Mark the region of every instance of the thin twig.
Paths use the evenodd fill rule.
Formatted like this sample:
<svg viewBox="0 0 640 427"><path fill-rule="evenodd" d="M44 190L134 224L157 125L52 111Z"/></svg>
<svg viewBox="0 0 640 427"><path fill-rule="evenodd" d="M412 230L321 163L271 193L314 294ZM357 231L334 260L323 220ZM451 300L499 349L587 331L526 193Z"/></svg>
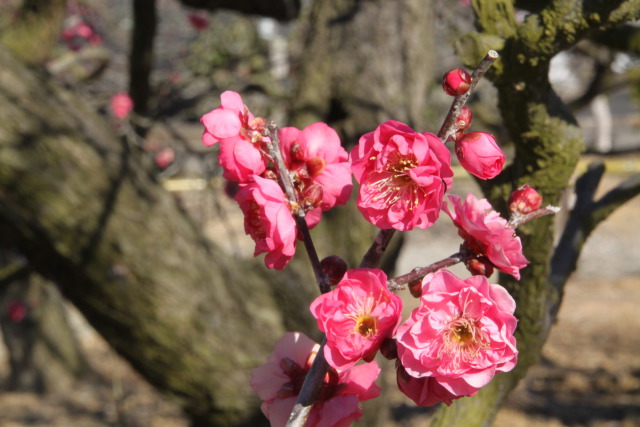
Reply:
<svg viewBox="0 0 640 427"><path fill-rule="evenodd" d="M526 214L515 214L510 217L508 224L509 227L515 229L525 223L537 218L548 215L552 215L558 213L561 208L555 206L549 205Z"/></svg>
<svg viewBox="0 0 640 427"><path fill-rule="evenodd" d="M400 290L403 289L403 285L423 278L428 274L432 273L444 268L449 267L465 260L467 255L461 251L435 263L428 266L415 268L411 272L386 281L390 291Z"/></svg>
<svg viewBox="0 0 640 427"><path fill-rule="evenodd" d="M489 50L487 54L473 72L471 76L472 81L468 90L462 95L455 98L443 123L437 135L443 143L446 143L449 139L457 130L456 122L462 108L466 103L473 90L478 82L492 65L499 57L499 54L494 50Z"/></svg>
<svg viewBox="0 0 640 427"><path fill-rule="evenodd" d="M317 284L321 293L326 293L330 291L330 286L328 277L323 272L317 252L311 238L308 227L306 222L304 210L299 208L299 204L292 181L282 155L279 144L277 125L273 121L268 124L268 130L270 138L270 143L267 143L270 155L278 173L278 178L290 203L295 206L295 212L293 216L296 222L298 229L302 235L304 244L312 266Z"/></svg>
<svg viewBox="0 0 640 427"><path fill-rule="evenodd" d="M378 267L388 245L395 232L395 229L380 229L374 241L361 261L359 268L374 268Z"/></svg>

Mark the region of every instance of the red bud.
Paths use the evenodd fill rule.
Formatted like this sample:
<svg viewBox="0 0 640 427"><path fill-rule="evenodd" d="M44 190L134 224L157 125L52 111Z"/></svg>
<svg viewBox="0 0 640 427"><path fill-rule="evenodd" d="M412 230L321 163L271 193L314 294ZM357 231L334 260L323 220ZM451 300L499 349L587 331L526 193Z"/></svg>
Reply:
<svg viewBox="0 0 640 427"><path fill-rule="evenodd" d="M512 193L509 200L509 210L513 213L527 214L540 208L542 204L542 197L536 190L525 184Z"/></svg>
<svg viewBox="0 0 640 427"><path fill-rule="evenodd" d="M335 255L324 258L320 263L322 269L329 279L329 283L332 287L337 285L342 279L344 275L348 269L346 262L341 258Z"/></svg>
<svg viewBox="0 0 640 427"><path fill-rule="evenodd" d="M442 85L444 90L448 95L453 96L460 96L467 92L471 85L471 77L469 73L463 69L459 68L455 68L447 72L443 77Z"/></svg>
<svg viewBox="0 0 640 427"><path fill-rule="evenodd" d="M472 119L472 113L470 109L466 106L463 106L457 119L456 122L457 127L461 130L465 130L470 126Z"/></svg>

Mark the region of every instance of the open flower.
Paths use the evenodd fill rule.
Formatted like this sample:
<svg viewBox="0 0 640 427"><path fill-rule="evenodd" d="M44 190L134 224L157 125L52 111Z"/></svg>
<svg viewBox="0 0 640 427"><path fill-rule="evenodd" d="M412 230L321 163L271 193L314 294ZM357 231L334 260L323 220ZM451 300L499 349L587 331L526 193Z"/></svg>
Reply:
<svg viewBox="0 0 640 427"><path fill-rule="evenodd" d="M403 231L410 230L415 227L426 228L432 225L438 219L444 193L451 186L453 173L450 166L450 153L441 141L431 133L417 133L405 124L395 121L386 121L373 132L367 133L360 138L359 145L352 150L350 159L352 171L360 186L357 204L360 211L368 221L380 228L387 229L392 228Z"/></svg>
<svg viewBox="0 0 640 427"><path fill-rule="evenodd" d="M508 372L516 365L517 352L514 334L517 322L514 316L515 302L506 290L499 285L489 284L485 276L473 276L465 280L460 279L446 269L424 277L420 306L412 311L409 319L399 326L397 334L398 357L407 373L414 378L432 377L441 386L454 396L469 396L490 382L496 372Z"/></svg>
<svg viewBox="0 0 640 427"><path fill-rule="evenodd" d="M243 182L249 181L251 176L261 174L266 168L268 162L262 146L264 137L262 133L266 125L265 118L255 118L248 110L238 92L226 91L221 94L221 106L202 116L200 121L205 128L202 137L203 145L210 146L220 142L219 164L223 167L223 175L225 179Z"/></svg>
<svg viewBox="0 0 640 427"><path fill-rule="evenodd" d="M242 185L235 198L244 214L244 224L245 232L250 235L256 244L254 256L267 252L264 263L268 268L283 269L295 253L296 246L297 226L283 192L279 185L272 180L254 176L253 181ZM309 229L318 223L320 215L320 210L316 209L309 212L306 218Z"/></svg>
<svg viewBox="0 0 640 427"><path fill-rule="evenodd" d="M341 371L349 368L361 360L371 361L384 340L393 335L401 319L402 301L398 296L389 291L386 282L387 278L385 273L377 269L355 269L348 271L335 289L318 297L311 305L310 309L317 321L319 329L325 332L327 341L324 352L327 362L336 370Z"/></svg>
<svg viewBox="0 0 640 427"><path fill-rule="evenodd" d="M460 197L453 195L447 195L452 205L452 210L445 201L442 209L450 216L457 227L459 235L464 239L465 248L480 257L484 256L500 271L510 274L517 279L520 280L520 269L524 268L528 263L522 252L522 245L520 239L512 228L508 226L508 222L494 210L486 199L476 199L472 194L468 194L464 203Z"/></svg>
<svg viewBox="0 0 640 427"><path fill-rule="evenodd" d="M273 427L285 426L306 375L320 346L300 332L289 332L279 341L266 363L252 371L250 385L263 401L261 409ZM339 373L330 368L321 389L318 401L313 407L305 425L309 427L347 427L362 416L359 403L379 396L381 389L374 383L381 371L376 362L355 366L344 372Z"/></svg>
<svg viewBox="0 0 640 427"><path fill-rule="evenodd" d="M298 199L303 202L305 191L315 184L321 188L320 206L323 211L329 210L337 205L343 205L348 201L352 187L351 175L347 152L341 145L340 140L336 132L326 124L318 122L310 125L302 130L292 127L282 128L279 133L280 145L285 163L290 172L295 189L299 194Z"/></svg>

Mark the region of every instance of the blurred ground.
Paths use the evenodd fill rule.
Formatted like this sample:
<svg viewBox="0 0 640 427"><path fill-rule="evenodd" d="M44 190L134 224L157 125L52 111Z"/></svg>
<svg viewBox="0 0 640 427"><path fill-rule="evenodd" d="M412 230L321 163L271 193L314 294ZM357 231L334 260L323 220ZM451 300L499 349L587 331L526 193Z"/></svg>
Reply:
<svg viewBox="0 0 640 427"><path fill-rule="evenodd" d="M618 427L640 426L640 333L640 317L637 312L640 301L640 228L638 222L640 211L640 199L636 198L618 211L594 233L587 245L580 262L578 271L568 285L557 325L552 331L543 353L543 359L513 393L507 405L498 415L495 427L553 426ZM96 372L95 376L81 383L64 395L40 396L28 393L14 393L0 389L0 427L37 426L68 427L128 426L135 427L185 427L187 422L173 403L160 396L111 351L77 314L71 313L82 343ZM457 234L444 219L432 229L410 233L407 245L402 254L399 267L402 272L455 253L458 243ZM394 426L424 426L432 410L416 408L409 400L399 394L392 397ZM609 188L629 175L638 162L628 156L609 158L612 173L605 178L603 189ZM456 181L456 192L476 191L471 180L460 178ZM0 388L8 374L6 355L0 348ZM225 232L234 235L238 246L244 246L241 230L232 230L234 221L229 221ZM224 234L218 223L207 228L211 234Z"/></svg>

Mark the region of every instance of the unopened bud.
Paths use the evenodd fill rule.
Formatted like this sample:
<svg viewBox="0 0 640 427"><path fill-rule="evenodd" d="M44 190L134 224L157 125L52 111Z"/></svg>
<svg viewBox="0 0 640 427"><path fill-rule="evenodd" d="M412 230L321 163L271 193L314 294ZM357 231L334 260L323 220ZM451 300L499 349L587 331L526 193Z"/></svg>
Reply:
<svg viewBox="0 0 640 427"><path fill-rule="evenodd" d="M493 273L494 269L493 265L484 255L479 257L470 259L465 264L468 270L474 275L482 275L486 277L490 277Z"/></svg>
<svg viewBox="0 0 640 427"><path fill-rule="evenodd" d="M165 169L170 166L173 162L175 158L175 153L173 149L169 147L167 147L158 152L154 157L154 161L156 165L159 169Z"/></svg>
<svg viewBox="0 0 640 427"><path fill-rule="evenodd" d="M470 132L457 139L455 143L455 151L458 159L462 167L472 174L481 179L492 179L500 173L505 162L505 156L492 135L484 132Z"/></svg>
<svg viewBox="0 0 640 427"><path fill-rule="evenodd" d="M382 343L380 347L380 354L388 360L393 360L398 358L397 345L396 340L391 338L385 338Z"/></svg>
<svg viewBox="0 0 640 427"><path fill-rule="evenodd" d="M422 281L421 279L417 279L408 283L408 288L411 294L414 298L420 298L422 294Z"/></svg>
<svg viewBox="0 0 640 427"><path fill-rule="evenodd" d="M463 106L458 117L456 121L456 125L459 130L466 130L470 126L472 119L472 113L470 109L466 106Z"/></svg>
<svg viewBox="0 0 640 427"><path fill-rule="evenodd" d="M323 273L328 277L330 286L336 286L342 279L344 275L348 269L346 262L341 258L335 255L324 258L320 263Z"/></svg>
<svg viewBox="0 0 640 427"><path fill-rule="evenodd" d="M442 83L444 91L451 96L460 96L467 92L471 85L471 77L468 72L461 68L456 68L447 72L443 77Z"/></svg>
<svg viewBox="0 0 640 427"><path fill-rule="evenodd" d="M534 211L540 208L542 204L542 197L536 190L525 184L512 193L509 200L509 208L510 212L515 213L526 214Z"/></svg>

